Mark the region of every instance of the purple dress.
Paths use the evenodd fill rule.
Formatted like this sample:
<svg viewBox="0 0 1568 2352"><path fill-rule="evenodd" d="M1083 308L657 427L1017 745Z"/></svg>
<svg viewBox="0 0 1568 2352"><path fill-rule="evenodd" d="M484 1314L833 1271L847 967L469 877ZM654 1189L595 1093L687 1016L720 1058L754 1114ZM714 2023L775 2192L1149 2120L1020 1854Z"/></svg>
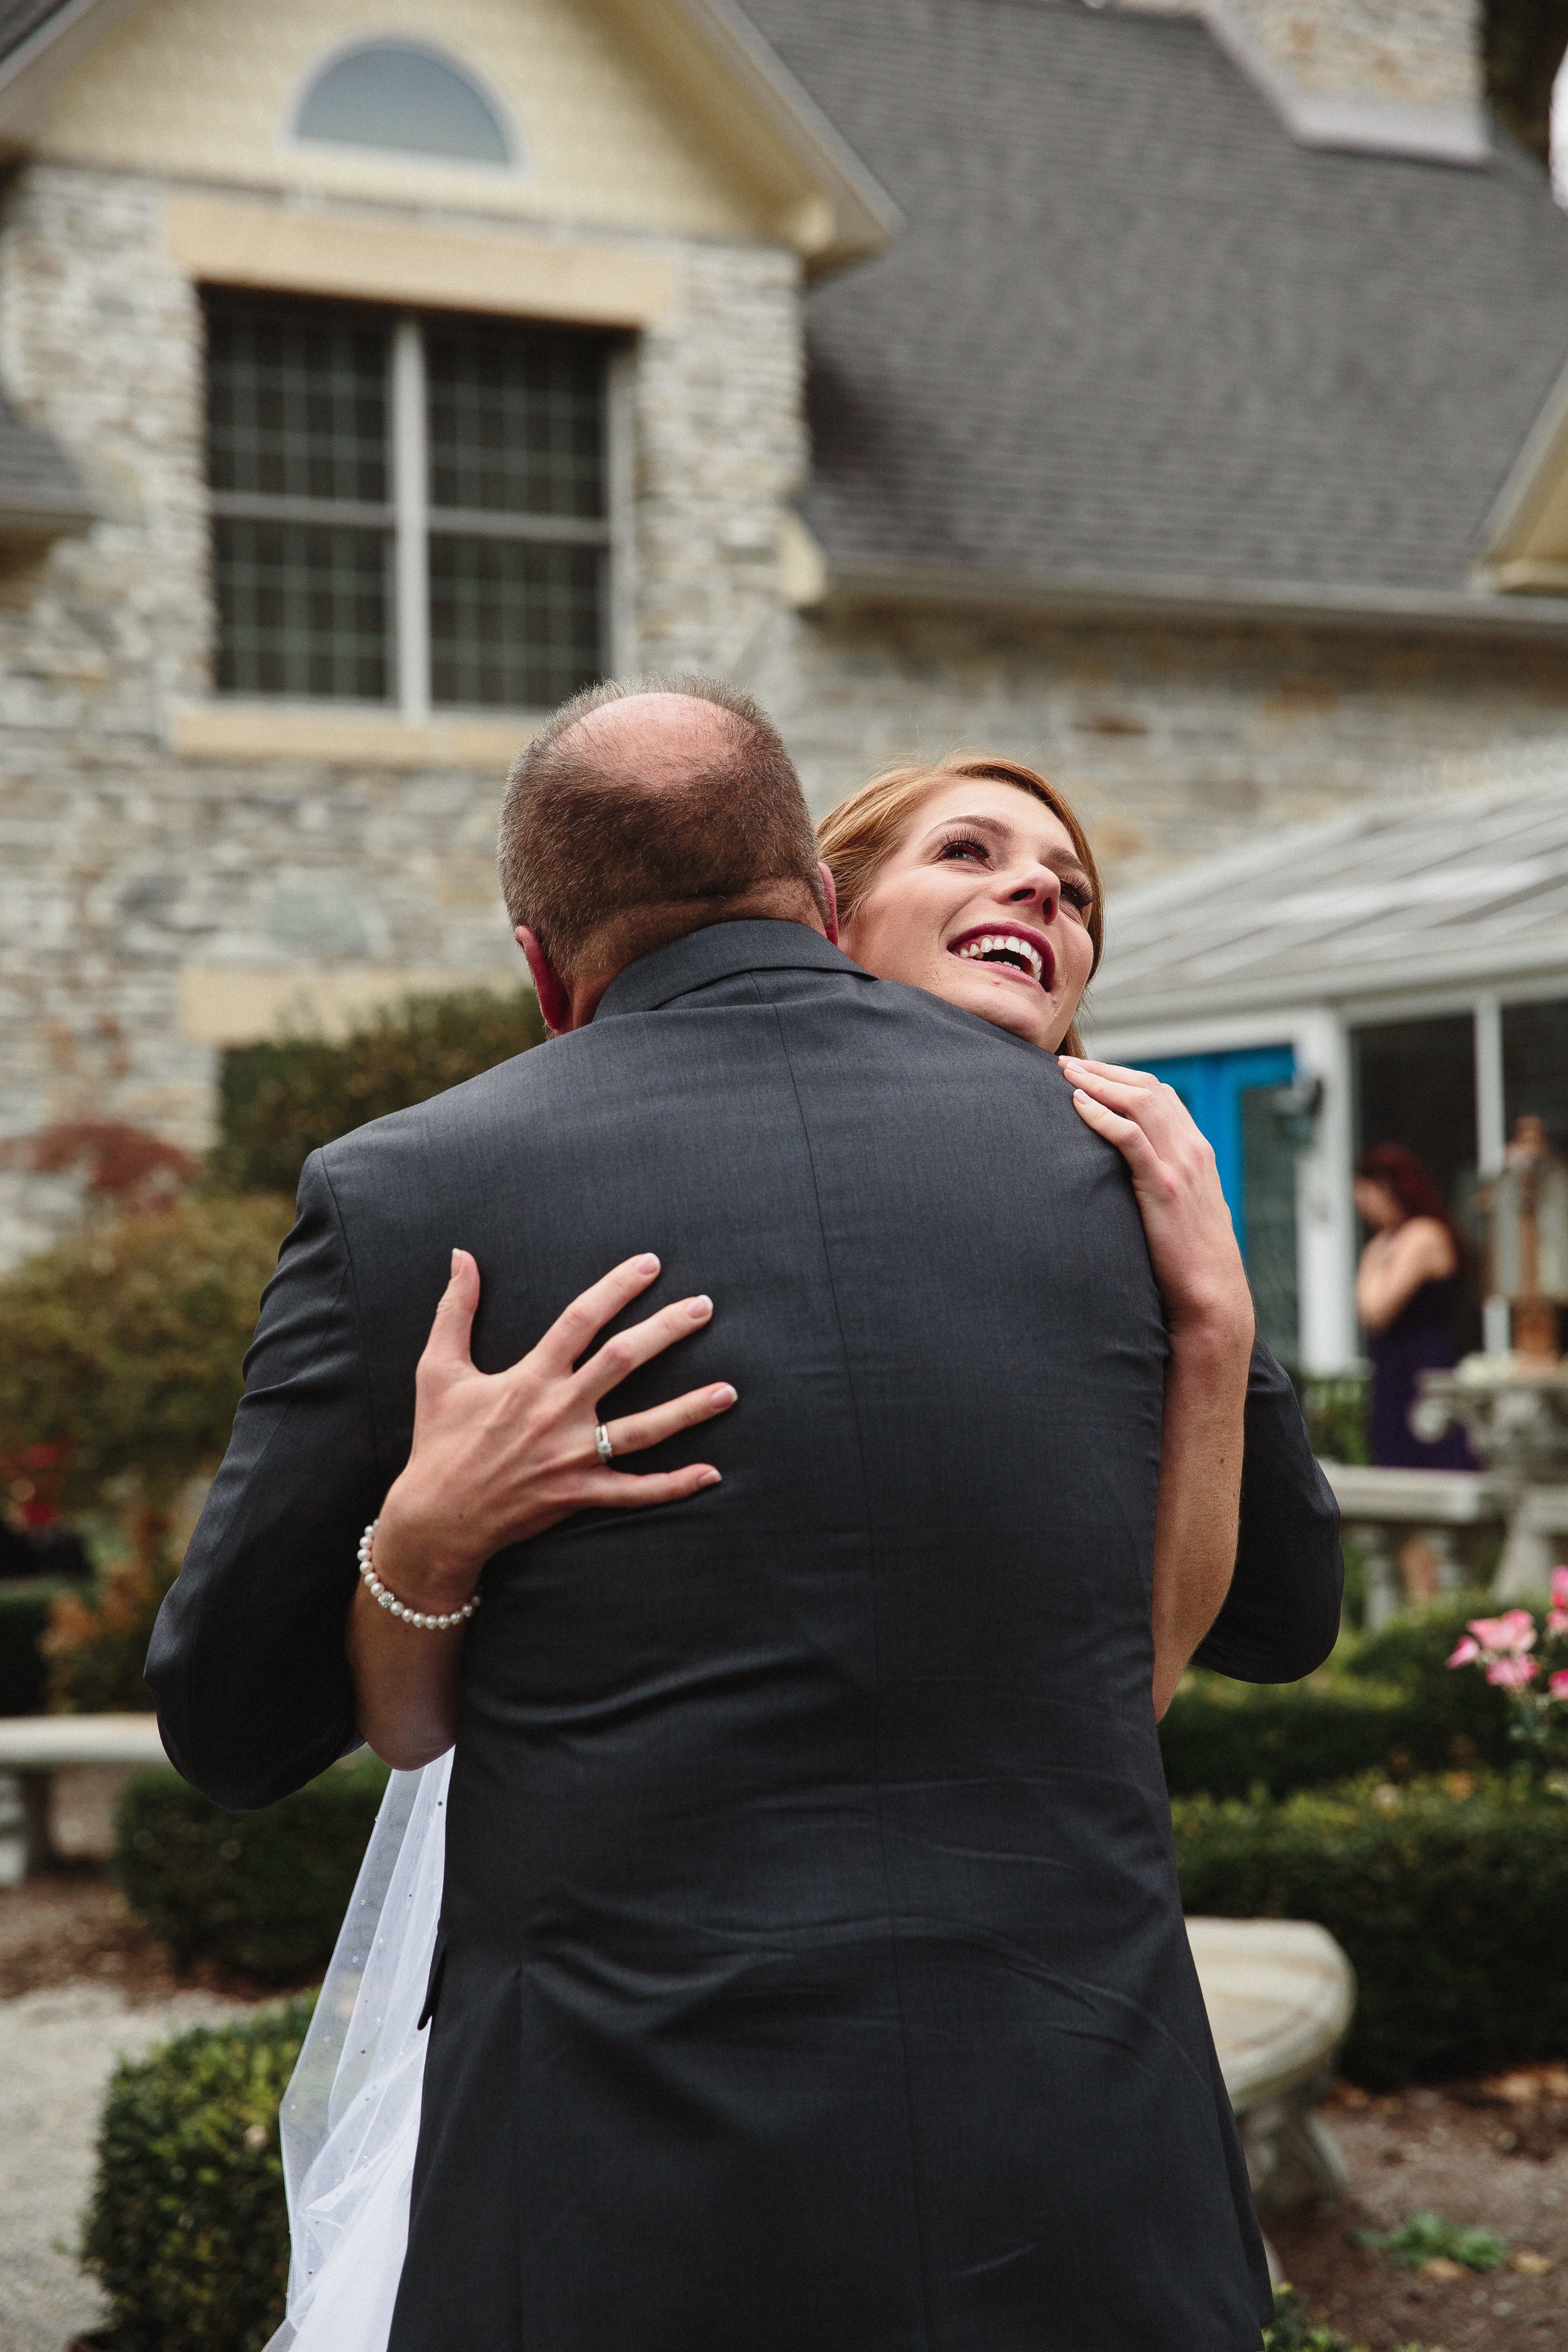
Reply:
<svg viewBox="0 0 1568 2352"><path fill-rule="evenodd" d="M1462 1430L1454 1426L1433 1444L1416 1438L1410 1427L1407 1414L1421 1394L1420 1376L1424 1371L1451 1368L1458 1359L1454 1325L1459 1301L1460 1276L1425 1281L1391 1324L1368 1337L1368 1351L1373 1370L1371 1443L1373 1462L1381 1466L1473 1470L1479 1467Z"/></svg>

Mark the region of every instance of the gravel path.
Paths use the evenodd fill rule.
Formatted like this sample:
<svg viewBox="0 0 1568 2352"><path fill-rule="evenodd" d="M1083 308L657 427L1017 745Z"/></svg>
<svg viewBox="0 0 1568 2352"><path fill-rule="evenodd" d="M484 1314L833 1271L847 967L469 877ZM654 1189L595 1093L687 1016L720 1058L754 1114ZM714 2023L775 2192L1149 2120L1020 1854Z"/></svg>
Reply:
<svg viewBox="0 0 1568 2352"><path fill-rule="evenodd" d="M222 2021L245 2005L196 1990L132 2006L117 1987L78 1982L0 2000L0 2352L58 2352L76 2334L101 2324L105 2308L95 2284L79 2271L68 2246L89 2194L100 2113L108 2079L120 2054L135 2054L192 2024Z"/></svg>

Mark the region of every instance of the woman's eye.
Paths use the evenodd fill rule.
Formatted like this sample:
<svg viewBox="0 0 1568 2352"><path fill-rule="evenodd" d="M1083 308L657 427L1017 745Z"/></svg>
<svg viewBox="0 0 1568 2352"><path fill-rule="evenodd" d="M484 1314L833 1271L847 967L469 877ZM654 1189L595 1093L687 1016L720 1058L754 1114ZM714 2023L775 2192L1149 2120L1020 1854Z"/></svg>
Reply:
<svg viewBox="0 0 1568 2352"><path fill-rule="evenodd" d="M940 856L945 861L965 856L984 859L985 854L984 846L980 842L969 837L957 837L944 844Z"/></svg>

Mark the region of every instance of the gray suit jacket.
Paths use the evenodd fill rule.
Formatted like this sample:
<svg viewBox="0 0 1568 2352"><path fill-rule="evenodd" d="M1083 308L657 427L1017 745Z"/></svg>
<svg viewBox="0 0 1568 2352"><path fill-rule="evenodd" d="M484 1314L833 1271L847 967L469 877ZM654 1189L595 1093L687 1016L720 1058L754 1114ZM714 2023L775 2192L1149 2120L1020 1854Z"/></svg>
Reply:
<svg viewBox="0 0 1568 2352"><path fill-rule="evenodd" d="M740 1403L702 1436L723 1486L664 1511L583 1515L491 1560L468 1640L448 1822L447 1894L411 2232L392 2349L647 2352L1254 2352L1269 2299L1242 2164L1183 1932L1150 1686L1150 1587L1164 1345L1159 1302L1123 1163L1080 1122L1051 1057L921 992L877 982L802 926L747 921L697 932L621 973L591 1025L313 1158L252 1354L233 1444L159 1625L148 1667L171 1755L221 1802L260 1803L302 1783L354 1737L342 1637L358 1537L408 1453L416 1365L455 1242L475 1250L485 1284L474 1358L491 1370L516 1360L577 1290L638 1248L660 1253L658 1297L710 1290L711 1326L625 1384L617 1412L711 1377L734 1380ZM1334 1516L1282 1374L1260 1357L1247 1421L1247 1528L1235 1591L1207 1652L1232 1672L1299 1675L1331 1645L1340 1592Z"/></svg>

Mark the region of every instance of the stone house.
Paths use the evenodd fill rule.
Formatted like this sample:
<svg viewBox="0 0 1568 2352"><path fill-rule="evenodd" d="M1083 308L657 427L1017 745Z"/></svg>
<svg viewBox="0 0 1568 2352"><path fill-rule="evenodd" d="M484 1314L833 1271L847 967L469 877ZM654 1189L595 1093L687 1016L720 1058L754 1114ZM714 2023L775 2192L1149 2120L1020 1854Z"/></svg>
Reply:
<svg viewBox="0 0 1568 2352"><path fill-rule="evenodd" d="M500 779L534 712L603 669L702 667L740 678L777 713L820 807L893 758L977 741L1047 765L1079 798L1118 883L1367 797L1400 771L1555 739L1568 714L1568 229L1541 170L1484 113L1470 0L0 0L0 1139L67 1118L117 1117L199 1147L221 1049L306 1020L335 1024L410 986L517 976L490 854ZM14 1175L0 1216L0 1252L37 1245L65 1198Z"/></svg>

